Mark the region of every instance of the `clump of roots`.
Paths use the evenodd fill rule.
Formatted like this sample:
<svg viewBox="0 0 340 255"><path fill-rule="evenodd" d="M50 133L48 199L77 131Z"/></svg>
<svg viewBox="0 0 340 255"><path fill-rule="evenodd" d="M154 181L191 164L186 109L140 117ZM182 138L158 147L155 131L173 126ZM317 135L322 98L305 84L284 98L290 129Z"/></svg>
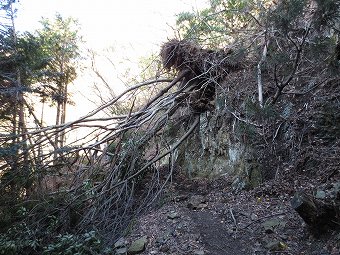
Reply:
<svg viewBox="0 0 340 255"><path fill-rule="evenodd" d="M180 83L179 88L188 87L187 92L185 95L185 104L190 106L191 109L195 112L202 112L212 109L211 101L215 99L215 87L221 83L230 72L238 70L242 68L241 64L233 59L231 50L215 50L205 49L192 42L185 40L180 41L176 39L172 39L162 45L160 54L164 68L168 70L175 70L178 74L178 76L185 74L182 82Z"/></svg>
<svg viewBox="0 0 340 255"><path fill-rule="evenodd" d="M223 80L228 73L241 69L242 65L232 57L232 50L226 50L222 49L218 50L205 49L192 42L185 40L172 39L162 45L161 52L160 54L164 68L168 70L174 69L179 72L184 70L188 70L197 77L208 79L214 79L214 81L219 82Z"/></svg>

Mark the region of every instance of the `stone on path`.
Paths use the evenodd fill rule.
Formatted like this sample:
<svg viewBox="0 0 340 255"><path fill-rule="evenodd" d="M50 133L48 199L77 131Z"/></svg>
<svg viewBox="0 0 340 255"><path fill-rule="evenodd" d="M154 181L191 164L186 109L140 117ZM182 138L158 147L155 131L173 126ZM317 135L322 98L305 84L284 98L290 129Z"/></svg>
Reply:
<svg viewBox="0 0 340 255"><path fill-rule="evenodd" d="M125 247L121 248L119 248L115 250L115 254L118 255L126 255L127 253L127 248Z"/></svg>
<svg viewBox="0 0 340 255"><path fill-rule="evenodd" d="M270 250L271 251L281 251L287 249L287 245L284 243L280 241L276 240L275 240L273 241L272 241L268 243L267 242L266 248Z"/></svg>
<svg viewBox="0 0 340 255"><path fill-rule="evenodd" d="M202 209L206 207L207 207L206 199L203 196L199 195L195 195L191 197L188 202L188 208L193 209Z"/></svg>
<svg viewBox="0 0 340 255"><path fill-rule="evenodd" d="M266 233L268 234L273 233L275 228L280 227L285 227L286 223L286 222L281 220L277 218L275 219L268 220L263 223L262 222L262 227L263 226Z"/></svg>
<svg viewBox="0 0 340 255"><path fill-rule="evenodd" d="M146 246L147 241L147 237L145 236L132 242L128 250L128 253L129 255L138 254L144 251Z"/></svg>
<svg viewBox="0 0 340 255"><path fill-rule="evenodd" d="M175 219L180 217L178 213L174 211L170 211L172 212L168 213L167 218L171 219Z"/></svg>
<svg viewBox="0 0 340 255"><path fill-rule="evenodd" d="M195 250L193 254L196 255L205 255L205 252L202 250Z"/></svg>
<svg viewBox="0 0 340 255"><path fill-rule="evenodd" d="M320 199L325 199L326 195L325 191L321 190L317 190L315 197L315 198Z"/></svg>
<svg viewBox="0 0 340 255"><path fill-rule="evenodd" d="M114 247L117 248L125 247L126 246L126 242L124 238L121 238L119 239L115 242Z"/></svg>

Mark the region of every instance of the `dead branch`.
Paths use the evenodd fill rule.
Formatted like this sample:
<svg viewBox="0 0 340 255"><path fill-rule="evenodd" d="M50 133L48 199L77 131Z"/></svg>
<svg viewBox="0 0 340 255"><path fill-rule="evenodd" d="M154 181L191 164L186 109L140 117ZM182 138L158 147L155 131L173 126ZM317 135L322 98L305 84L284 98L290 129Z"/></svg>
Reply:
<svg viewBox="0 0 340 255"><path fill-rule="evenodd" d="M263 106L263 91L262 76L262 72L261 68L266 59L267 53L267 49L269 44L269 40L266 40L263 49L262 56L257 66L257 70L258 88L258 98L261 109Z"/></svg>
<svg viewBox="0 0 340 255"><path fill-rule="evenodd" d="M271 102L271 104L275 104L279 97L282 93L283 89L291 82L295 75L298 69L299 64L301 59L301 55L303 50L303 47L310 30L310 25L309 25L306 30L304 34L300 43L301 44L296 43L288 34L287 36L288 40L293 44L296 50L296 54L291 72L286 78L284 81L280 82L278 81L277 74L277 67L275 64L274 71L274 78L276 85L277 88L274 96Z"/></svg>
<svg viewBox="0 0 340 255"><path fill-rule="evenodd" d="M112 188L118 187L119 186L133 178L134 178L141 174L142 172L153 164L166 156L171 153L186 140L195 129L199 123L200 118L198 114L195 118L193 123L190 128L176 143L172 145L170 149L169 149L159 156L154 159L148 163L142 168L137 172L131 176L130 176L123 181L119 183L118 183L114 186Z"/></svg>

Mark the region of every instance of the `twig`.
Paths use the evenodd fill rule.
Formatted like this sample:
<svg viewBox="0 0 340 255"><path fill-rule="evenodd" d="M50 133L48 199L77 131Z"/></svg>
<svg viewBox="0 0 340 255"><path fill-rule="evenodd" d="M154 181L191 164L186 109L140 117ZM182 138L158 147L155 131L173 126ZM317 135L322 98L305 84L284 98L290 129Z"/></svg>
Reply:
<svg viewBox="0 0 340 255"><path fill-rule="evenodd" d="M276 131L273 137L272 141L273 143L276 138L282 125L284 122L281 122L276 130Z"/></svg>
<svg viewBox="0 0 340 255"><path fill-rule="evenodd" d="M253 122L249 121L237 116L236 114L228 109L225 109L230 113L238 120L247 124L253 125L254 126L258 128L262 128L262 125L257 124Z"/></svg>
<svg viewBox="0 0 340 255"><path fill-rule="evenodd" d="M237 222L234 216L232 208L230 208L229 211L232 217L234 224L237 230L238 226L237 228Z"/></svg>
<svg viewBox="0 0 340 255"><path fill-rule="evenodd" d="M243 230L247 228L253 224L268 218L274 217L282 215L284 215L289 211L286 211L284 212L271 215L269 215L265 216L253 221L244 227L240 229Z"/></svg>

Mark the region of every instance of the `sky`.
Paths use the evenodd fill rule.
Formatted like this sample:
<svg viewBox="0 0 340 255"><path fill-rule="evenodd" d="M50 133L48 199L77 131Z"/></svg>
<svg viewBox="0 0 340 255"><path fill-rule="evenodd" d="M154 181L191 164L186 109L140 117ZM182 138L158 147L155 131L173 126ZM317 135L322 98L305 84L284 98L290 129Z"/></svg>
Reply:
<svg viewBox="0 0 340 255"><path fill-rule="evenodd" d="M38 24L42 17L47 18L53 18L58 12L64 17L72 17L78 20L81 28L80 34L85 42L84 47L96 51L99 55L96 60L98 70L113 89L118 93L124 90L120 72L130 69L132 73L141 57L146 57L152 53L159 52L161 44L174 36L173 29L176 19L176 14L185 11L191 11L200 9L207 5L207 0L99 0L95 1L79 0L20 0L17 6L16 29L20 32L27 31L31 32L42 27ZM96 107L88 102L84 104L84 100L88 99L92 101L96 100L92 89L95 77L88 69L86 73L81 73L71 88L76 106L70 108L74 114L68 114L67 119L70 120L84 115ZM108 55L115 64L115 68L105 58L105 49L110 48L114 49Z"/></svg>
<svg viewBox="0 0 340 255"><path fill-rule="evenodd" d="M17 30L24 31L31 31L38 27L41 17L52 17L58 12L63 16L72 16L78 20L82 28L82 33L90 48L98 49L109 46L113 44L124 45L131 47L137 51L148 49L154 47L159 47L160 42L165 41L170 34L171 28L175 23L175 15L183 11L189 11L203 7L206 0L104 0L90 1L82 0L19 0L18 15L16 22Z"/></svg>

